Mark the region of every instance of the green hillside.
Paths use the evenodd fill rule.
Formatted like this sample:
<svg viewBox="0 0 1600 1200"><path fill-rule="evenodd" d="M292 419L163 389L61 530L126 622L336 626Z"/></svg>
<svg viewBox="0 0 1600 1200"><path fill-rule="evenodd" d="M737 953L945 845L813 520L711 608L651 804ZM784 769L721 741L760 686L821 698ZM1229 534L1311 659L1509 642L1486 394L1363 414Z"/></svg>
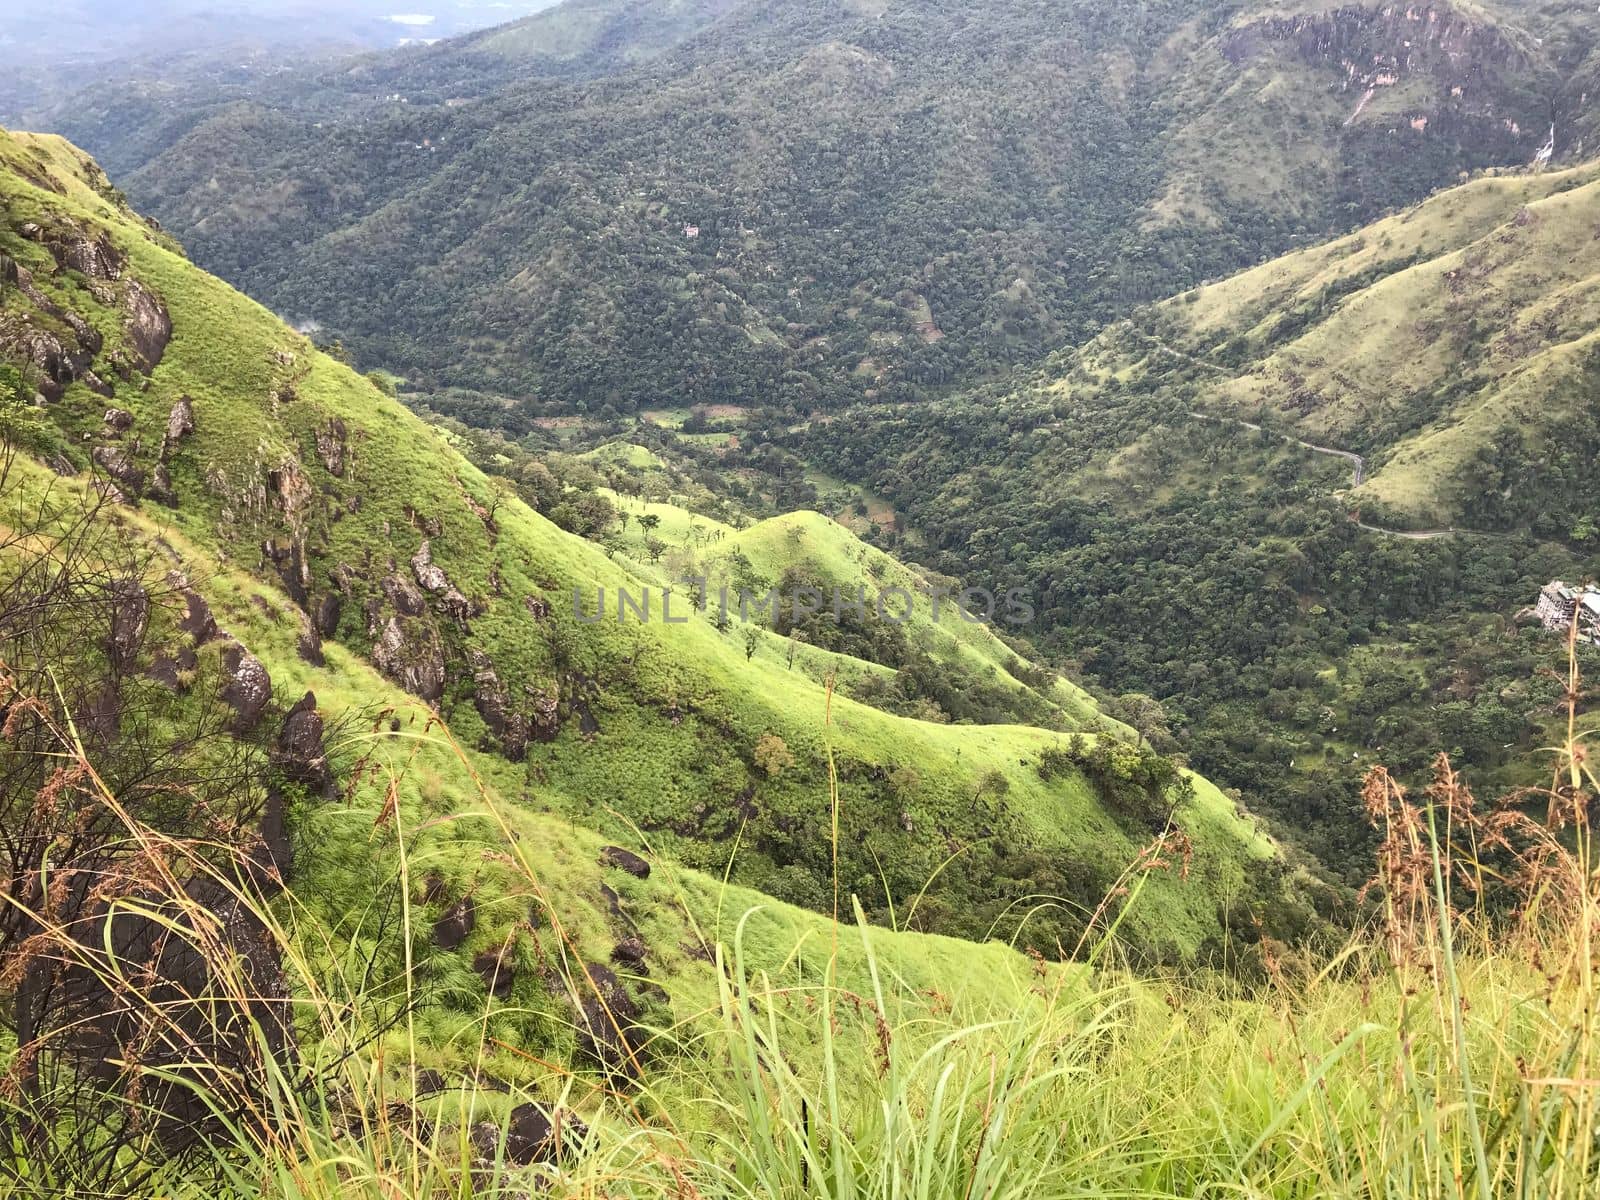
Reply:
<svg viewBox="0 0 1600 1200"><path fill-rule="evenodd" d="M483 770L504 795L560 812L616 839L647 842L686 863L821 909L834 871L828 771L837 775L840 881L883 920L916 904L918 925L981 938L1018 920L1012 903L1040 893L1066 896L1068 907L1028 927L1028 939L1074 941L1088 911L1180 797L1174 819L1195 842L1188 881L1152 880L1151 900L1128 918L1151 954L1215 953L1227 905L1279 892L1271 849L1204 780L1185 793L1164 761L1123 741L1096 752L1096 738L1019 725L949 725L899 716L829 692L765 637L752 651L737 628L719 631L711 613L691 615L683 587L674 592L676 624L650 621L580 623L573 607L575 589L588 613L602 587L613 619L618 588L641 594L657 573L564 533L496 487L400 405L175 253L161 235L127 215L92 165L55 138L6 138L4 255L17 267L6 294L0 345L46 396L42 448L64 471L92 467L110 488L195 546L268 584L303 661L341 645L442 714L464 746L498 753ZM998 643L965 630L952 612L943 635L922 626L947 686L1023 691ZM1033 702L1043 724L1067 731L1093 718L1087 699L1040 676ZM845 533L820 526L816 549L858 560L868 554ZM160 324L155 312L170 314L170 343L138 342ZM759 527L741 536L776 569Z"/></svg>
<svg viewBox="0 0 1600 1200"><path fill-rule="evenodd" d="M1593 22L1569 4L1283 5L1223 8L1193 0L1140 4L993 3L591 4L574 0L515 25L417 52L287 75L258 86L96 92L62 108L54 126L105 160L142 209L159 218L202 264L297 322L316 321L368 367L391 368L466 420L524 431L539 413L617 414L702 402L818 408L878 399L911 400L1085 338L1135 307L1411 203L1469 170L1531 162L1555 121L1558 153L1578 154L1593 123ZM588 61L596 37L606 66L595 79L566 80L567 63ZM653 59L648 51L682 35L682 45Z"/></svg>
<svg viewBox="0 0 1600 1200"><path fill-rule="evenodd" d="M1024 380L918 406L862 406L828 421L748 429L819 469L884 497L907 534L885 540L940 573L1031 588L1040 615L1033 643L1105 693L1135 693L1118 709L1145 710L1193 763L1353 882L1365 871L1370 847L1358 816L1360 783L1374 756L1419 780L1439 747L1506 787L1538 782L1557 725L1564 646L1530 622L1528 609L1549 579L1590 579L1600 572L1592 496L1599 485L1594 290L1596 167L1477 178L1346 236L1170 298L1047 360Z"/></svg>
<svg viewBox="0 0 1600 1200"><path fill-rule="evenodd" d="M1401 528L1527 529L1564 540L1592 513L1597 443L1593 397L1597 375L1595 277L1600 261L1593 232L1600 187L1593 165L1562 172L1481 180L1442 195L1339 241L1280 260L1159 307L1140 328L1164 346L1210 367L1198 380L1195 407L1255 421L1265 419L1307 441L1362 453L1367 459L1363 482L1349 501Z"/></svg>

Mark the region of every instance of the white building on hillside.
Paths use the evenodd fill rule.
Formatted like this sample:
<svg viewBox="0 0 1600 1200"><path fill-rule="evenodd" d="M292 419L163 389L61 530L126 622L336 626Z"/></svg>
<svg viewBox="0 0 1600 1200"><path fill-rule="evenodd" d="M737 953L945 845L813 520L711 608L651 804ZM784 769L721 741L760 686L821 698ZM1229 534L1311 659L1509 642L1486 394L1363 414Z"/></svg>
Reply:
<svg viewBox="0 0 1600 1200"><path fill-rule="evenodd" d="M1580 638L1600 645L1600 589L1593 586L1573 587L1561 581L1553 581L1542 588L1535 612L1542 625L1547 629L1564 633L1571 628L1574 618L1578 620Z"/></svg>

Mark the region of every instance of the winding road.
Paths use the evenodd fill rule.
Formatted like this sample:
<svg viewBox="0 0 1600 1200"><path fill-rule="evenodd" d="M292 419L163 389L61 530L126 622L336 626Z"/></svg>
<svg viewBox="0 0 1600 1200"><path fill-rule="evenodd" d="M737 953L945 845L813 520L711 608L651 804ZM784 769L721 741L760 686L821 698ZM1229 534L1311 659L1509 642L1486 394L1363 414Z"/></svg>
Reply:
<svg viewBox="0 0 1600 1200"><path fill-rule="evenodd" d="M1359 487L1364 480L1365 466L1365 457L1353 452L1318 445L1295 438L1288 434L1276 434L1284 440L1316 453L1343 459L1352 464L1353 474L1352 487ZM1234 424L1253 431L1261 432L1261 425L1238 418L1227 417L1190 410L1187 415L1200 419Z"/></svg>
<svg viewBox="0 0 1600 1200"><path fill-rule="evenodd" d="M1502 534L1460 529L1454 527L1428 530L1399 530L1377 526L1360 521L1353 513L1350 520L1364 530L1384 535L1419 541L1423 541L1462 535L1485 536L1507 536ZM1299 439L1287 434L1275 434L1284 440L1314 453L1343 459L1352 465L1352 487L1360 487L1365 477L1365 457L1353 452L1322 446ZM1241 419L1188 410L1187 415L1202 420L1232 424L1257 432L1261 431L1261 425Z"/></svg>
<svg viewBox="0 0 1600 1200"><path fill-rule="evenodd" d="M1401 530L1382 527L1362 522L1353 512L1349 519L1361 529L1378 534L1418 541L1423 541L1462 535L1493 537L1511 536L1503 533L1459 529L1454 527L1422 530ZM1364 482L1366 464L1364 456L1353 452L1307 442L1285 433L1274 433L1281 439L1311 452L1344 460L1352 466L1352 487L1358 487ZM1152 346L1201 368L1230 377L1232 373L1225 368L1168 345L1140 330L1132 330L1134 334ZM1235 425L1252 431L1261 432L1261 425L1238 418L1187 410L1187 415L1197 419Z"/></svg>

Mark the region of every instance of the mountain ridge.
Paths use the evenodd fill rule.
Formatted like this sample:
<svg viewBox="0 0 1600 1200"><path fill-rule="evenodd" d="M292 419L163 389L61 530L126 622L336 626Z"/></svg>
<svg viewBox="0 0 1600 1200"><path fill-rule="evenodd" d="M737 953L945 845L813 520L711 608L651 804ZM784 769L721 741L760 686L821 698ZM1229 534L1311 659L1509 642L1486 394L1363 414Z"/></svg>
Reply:
<svg viewBox="0 0 1600 1200"><path fill-rule="evenodd" d="M97 130L92 103L76 118L95 150L144 145L122 182L207 264L288 315L320 321L370 365L398 370L422 393L457 387L498 396L515 422L544 413L637 410L658 400L820 407L936 391L1083 338L1134 307L1416 199L1467 169L1531 161L1557 115L1559 151L1576 153L1594 116L1559 68L1585 60L1554 33L1574 28L1570 14L1540 15L1547 37L1537 41L1514 24L1532 10L1308 5L1217 13L1178 1L1141 11L1013 2L976 13L935 0L867 9L816 2L776 8L735 6L660 58L583 82L512 76L458 106L438 89L408 104L403 61L342 120L308 81L222 108L183 135L147 141L168 117L113 107ZM565 5L533 19L527 29L575 14Z"/></svg>

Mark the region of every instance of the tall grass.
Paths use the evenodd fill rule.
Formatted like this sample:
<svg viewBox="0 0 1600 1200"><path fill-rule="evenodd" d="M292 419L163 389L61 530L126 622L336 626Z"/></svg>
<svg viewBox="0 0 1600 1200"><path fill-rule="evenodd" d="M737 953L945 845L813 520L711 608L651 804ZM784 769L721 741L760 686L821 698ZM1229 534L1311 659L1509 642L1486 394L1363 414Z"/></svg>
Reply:
<svg viewBox="0 0 1600 1200"><path fill-rule="evenodd" d="M198 1061L162 1071L210 1110L216 1126L203 1170L192 1159L163 1162L155 1141L120 1149L143 1194L393 1198L483 1195L881 1200L1053 1197L1585 1197L1600 1194L1595 941L1600 899L1590 817L1597 782L1575 722L1581 684L1574 665L1568 688L1569 729L1549 787L1484 806L1442 757L1431 786L1415 798L1380 768L1366 782L1367 810L1384 835L1365 925L1340 952L1316 966L1267 944L1268 980L1254 986L1197 971L1137 975L1116 965L1116 916L1162 863L1159 851L1140 857L1103 908L1076 965L1033 964L1030 988L957 1002L907 986L860 914L834 923L835 947L819 980L807 984L752 963L743 918L714 953L715 1005L647 1033L648 1052L611 1074L528 1059L546 1111L581 1115L561 1150L528 1167L506 1161L499 1130L521 1097L465 1087L421 1098L416 1031L405 1019L380 1026L358 976L327 968L345 954L285 896L267 904L206 856L127 821L131 837L166 867L154 884L176 906L161 919L213 961L214 1002L245 1010L259 998L215 937L214 917L186 900L184 870L206 871L269 930L294 981L301 1056L289 1062L263 1048L249 1077ZM62 1138L94 1151L93 1130L54 1130L55 1157L18 1131L50 1109L10 1097L8 1174L13 1190L70 1192L70 1174L57 1178ZM507 852L539 895L540 882L486 788L484 809L502 817ZM838 946L853 939L867 968L846 979ZM93 771L65 730L62 749L93 787ZM83 955L82 942L57 929L50 953ZM566 978L575 993L594 986L581 971Z"/></svg>

